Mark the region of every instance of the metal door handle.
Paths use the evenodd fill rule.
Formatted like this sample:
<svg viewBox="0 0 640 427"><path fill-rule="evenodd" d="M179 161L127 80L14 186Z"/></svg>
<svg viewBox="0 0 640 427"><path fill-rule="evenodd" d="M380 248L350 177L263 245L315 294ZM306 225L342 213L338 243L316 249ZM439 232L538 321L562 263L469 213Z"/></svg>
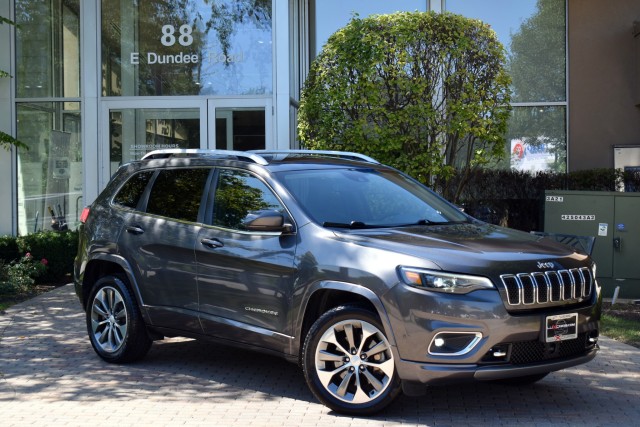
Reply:
<svg viewBox="0 0 640 427"><path fill-rule="evenodd" d="M217 239L206 239L206 238L201 240L201 243L206 246L212 248L219 248L225 246L222 242Z"/></svg>
<svg viewBox="0 0 640 427"><path fill-rule="evenodd" d="M129 226L125 228L127 232L135 235L139 235L144 233L144 229L138 226Z"/></svg>
<svg viewBox="0 0 640 427"><path fill-rule="evenodd" d="M617 237L613 239L613 244L614 248L616 251L620 251L621 249L621 238L619 237Z"/></svg>

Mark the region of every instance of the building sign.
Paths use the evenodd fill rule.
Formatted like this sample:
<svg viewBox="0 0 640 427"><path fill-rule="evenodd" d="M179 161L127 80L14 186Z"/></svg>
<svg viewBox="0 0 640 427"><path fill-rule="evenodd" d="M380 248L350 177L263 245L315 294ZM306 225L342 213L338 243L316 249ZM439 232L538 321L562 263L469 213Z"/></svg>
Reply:
<svg viewBox="0 0 640 427"><path fill-rule="evenodd" d="M160 2L156 0L138 0L134 2L124 2L116 0L102 0L102 47L104 93L108 96L155 96L206 95L263 95L272 93L273 80L272 1L236 0L225 0L189 2L189 7L181 7L172 2Z"/></svg>
<svg viewBox="0 0 640 427"><path fill-rule="evenodd" d="M554 160L554 155L550 151L550 145L543 142L539 142L535 144L530 144L523 139L511 139L511 168L523 171L543 171L550 170Z"/></svg>

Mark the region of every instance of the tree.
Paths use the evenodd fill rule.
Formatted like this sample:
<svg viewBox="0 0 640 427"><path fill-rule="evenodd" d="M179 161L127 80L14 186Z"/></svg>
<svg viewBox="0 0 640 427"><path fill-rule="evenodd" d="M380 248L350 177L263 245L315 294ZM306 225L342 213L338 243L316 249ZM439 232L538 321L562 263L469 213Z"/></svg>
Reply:
<svg viewBox="0 0 640 427"><path fill-rule="evenodd" d="M27 149L28 151L28 146L17 139L6 133L0 130L0 146L6 150L9 150L11 146L15 146L19 148ZM11 25L15 25L14 22L4 17L0 16L0 25L6 24ZM3 70L0 70L0 78L10 78L11 76L9 73Z"/></svg>
<svg viewBox="0 0 640 427"><path fill-rule="evenodd" d="M509 77L505 69L505 50L489 26L479 21L448 13L400 12L361 19L356 16L342 29L331 35L323 50L313 62L302 92L299 114L299 138L304 147L314 149L332 149L362 152L409 173L425 184L435 184L448 199L456 200L467 181L463 179L453 186L449 179L459 167L466 178L472 170L503 154L505 133L510 109Z"/></svg>

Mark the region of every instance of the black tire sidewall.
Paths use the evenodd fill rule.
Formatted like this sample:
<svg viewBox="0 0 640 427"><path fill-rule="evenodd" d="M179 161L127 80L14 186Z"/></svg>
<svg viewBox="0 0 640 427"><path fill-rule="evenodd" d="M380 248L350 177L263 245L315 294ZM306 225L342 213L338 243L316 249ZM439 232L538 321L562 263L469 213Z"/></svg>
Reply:
<svg viewBox="0 0 640 427"><path fill-rule="evenodd" d="M89 298L86 313L86 321L87 329L92 346L97 354L103 359L108 362L115 363L124 363L135 360L143 356L149 348L151 341L146 333L145 327L136 302L133 297L130 291L121 277L113 275L114 276L106 276L98 280L93 287ZM106 287L110 287L116 290L123 299L126 310L127 332L122 346L116 352L107 352L102 349L100 345L96 342L92 328L91 321L92 307L96 294Z"/></svg>
<svg viewBox="0 0 640 427"><path fill-rule="evenodd" d="M350 404L336 398L326 390L317 376L315 366L315 353L321 337L327 330L337 323L347 320L358 320L367 322L379 329L388 341L388 337L377 316L367 309L354 305L346 305L335 308L324 313L313 325L307 334L303 347L302 362L304 375L308 385L314 395L325 405L337 412L353 415L368 415L378 412L390 404L400 392L400 382L397 371L394 366L394 373L391 382L383 393L375 399L367 403L361 404Z"/></svg>

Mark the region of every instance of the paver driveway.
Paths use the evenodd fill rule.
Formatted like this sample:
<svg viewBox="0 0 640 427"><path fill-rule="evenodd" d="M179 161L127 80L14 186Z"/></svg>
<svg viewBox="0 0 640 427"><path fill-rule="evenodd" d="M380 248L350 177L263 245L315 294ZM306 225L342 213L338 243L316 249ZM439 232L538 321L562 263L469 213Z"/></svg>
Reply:
<svg viewBox="0 0 640 427"><path fill-rule="evenodd" d="M625 426L640 425L640 350L605 338L601 339L601 352L592 363L552 374L534 386L523 388L484 384L468 384L428 389L427 395L417 398L401 397L382 413L372 418L354 418L337 415L315 401L305 384L301 371L297 366L277 358L209 343L183 339L171 339L154 343L147 357L141 362L129 365L109 365L95 355L86 336L84 316L70 284L9 309L0 319L0 425L25 425L160 426L165 425L252 426L309 425L327 426L412 425L580 425L584 426L607 425Z"/></svg>

